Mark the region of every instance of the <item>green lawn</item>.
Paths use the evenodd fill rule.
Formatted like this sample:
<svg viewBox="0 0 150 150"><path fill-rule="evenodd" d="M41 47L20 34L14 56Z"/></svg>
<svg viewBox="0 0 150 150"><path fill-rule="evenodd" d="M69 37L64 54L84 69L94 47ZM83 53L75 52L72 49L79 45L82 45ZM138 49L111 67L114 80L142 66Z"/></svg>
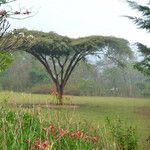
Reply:
<svg viewBox="0 0 150 150"><path fill-rule="evenodd" d="M118 117L124 121L125 123L130 124L137 127L140 138L141 144L140 149L144 149L147 150L150 145L148 145L145 141L145 140L150 134L150 99L138 98L132 98L110 97L78 97L68 96L65 101L67 103L71 103L79 105L79 108L73 109L50 109L48 110L52 112L57 111L64 113L64 112L68 113L72 113L82 120L86 120L93 123L94 124L99 125L103 124L106 118L106 117L113 118L115 118L114 119ZM51 96L47 95L27 94L23 93L5 92L1 92L0 95L0 100L1 102L6 101L9 103L17 103L24 104L31 103L38 104L54 102L55 98ZM45 109L43 108L42 108L44 113Z"/></svg>

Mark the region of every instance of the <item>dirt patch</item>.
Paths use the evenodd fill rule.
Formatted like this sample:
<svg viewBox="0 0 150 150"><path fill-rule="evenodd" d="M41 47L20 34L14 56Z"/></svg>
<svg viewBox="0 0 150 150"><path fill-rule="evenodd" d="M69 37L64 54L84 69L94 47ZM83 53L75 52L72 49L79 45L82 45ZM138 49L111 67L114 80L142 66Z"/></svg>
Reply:
<svg viewBox="0 0 150 150"><path fill-rule="evenodd" d="M79 108L79 105L75 104L68 104L60 105L52 103L46 103L48 104L42 103L37 104L39 103L32 104L34 103L26 103L22 104L18 103L10 103L10 106L14 107L23 108L32 108L39 107L44 108L55 109L64 108L69 109L67 108L71 109L75 109Z"/></svg>
<svg viewBox="0 0 150 150"><path fill-rule="evenodd" d="M150 107L144 106L142 107L140 107L136 108L134 112L140 114L138 115L149 116L150 118Z"/></svg>

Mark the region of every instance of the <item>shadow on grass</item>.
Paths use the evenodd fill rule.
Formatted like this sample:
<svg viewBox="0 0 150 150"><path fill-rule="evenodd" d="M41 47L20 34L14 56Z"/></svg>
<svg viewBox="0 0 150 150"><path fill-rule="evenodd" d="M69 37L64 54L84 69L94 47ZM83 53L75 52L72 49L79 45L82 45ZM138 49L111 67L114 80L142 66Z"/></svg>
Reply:
<svg viewBox="0 0 150 150"><path fill-rule="evenodd" d="M69 109L76 109L80 107L79 105L73 104L68 104L60 105L53 103L23 103L25 104L17 103L10 103L7 105L12 107L19 108L33 108L37 107L44 108L57 109L62 108L66 109L64 108Z"/></svg>
<svg viewBox="0 0 150 150"><path fill-rule="evenodd" d="M141 106L143 107L137 107L134 112L138 114L138 115L145 116L150 118L150 107L146 106Z"/></svg>

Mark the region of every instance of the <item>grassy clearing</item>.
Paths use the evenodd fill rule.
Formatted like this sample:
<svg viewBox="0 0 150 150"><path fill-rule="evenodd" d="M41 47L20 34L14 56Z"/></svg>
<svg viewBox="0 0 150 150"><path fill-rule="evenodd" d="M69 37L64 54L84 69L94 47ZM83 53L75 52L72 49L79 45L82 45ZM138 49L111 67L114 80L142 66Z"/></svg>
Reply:
<svg viewBox="0 0 150 150"><path fill-rule="evenodd" d="M148 149L150 145L147 145L149 144L145 142L145 140L148 136L150 133L150 101L149 99L139 98L130 98L108 97L74 97L70 96L69 98L67 97L65 101L67 103L72 103L76 104L80 106L78 109L49 109L48 111L53 114L57 112L61 113L63 114L67 112L67 114L74 115L76 119L75 121L77 122L80 120L84 121L85 120L86 120L97 126L102 126L104 123L107 117L114 119L119 118L123 120L125 124L130 125L136 126L138 131L138 133L140 140L140 149ZM55 102L55 98L48 95L37 95L21 93L5 92L1 92L0 94L0 98L1 102L5 100L9 103L32 104L32 103L37 104ZM43 109L44 108L37 107L37 109L41 109L42 114L44 117L47 111L47 108ZM25 111L30 111L30 109L24 108L17 108ZM12 108L15 110L16 108Z"/></svg>

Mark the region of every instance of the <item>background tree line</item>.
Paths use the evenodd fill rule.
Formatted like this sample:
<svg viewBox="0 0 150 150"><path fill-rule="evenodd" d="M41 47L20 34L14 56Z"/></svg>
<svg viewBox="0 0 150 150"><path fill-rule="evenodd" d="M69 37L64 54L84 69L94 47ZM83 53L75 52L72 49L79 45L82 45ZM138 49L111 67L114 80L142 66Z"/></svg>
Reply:
<svg viewBox="0 0 150 150"><path fill-rule="evenodd" d="M110 62L105 58L97 62L90 63L86 61L80 62L70 78L66 87L64 93L68 95L77 95L100 96L150 96L150 80L149 76L145 76L137 70L133 69L133 65L136 60L135 58L131 58L131 60L126 63L126 67L118 67L117 65ZM0 89L2 90L25 91L23 92L37 93L50 94L51 90L54 86L52 81L43 67L35 58L24 52L16 52L14 61L6 71L0 73Z"/></svg>

